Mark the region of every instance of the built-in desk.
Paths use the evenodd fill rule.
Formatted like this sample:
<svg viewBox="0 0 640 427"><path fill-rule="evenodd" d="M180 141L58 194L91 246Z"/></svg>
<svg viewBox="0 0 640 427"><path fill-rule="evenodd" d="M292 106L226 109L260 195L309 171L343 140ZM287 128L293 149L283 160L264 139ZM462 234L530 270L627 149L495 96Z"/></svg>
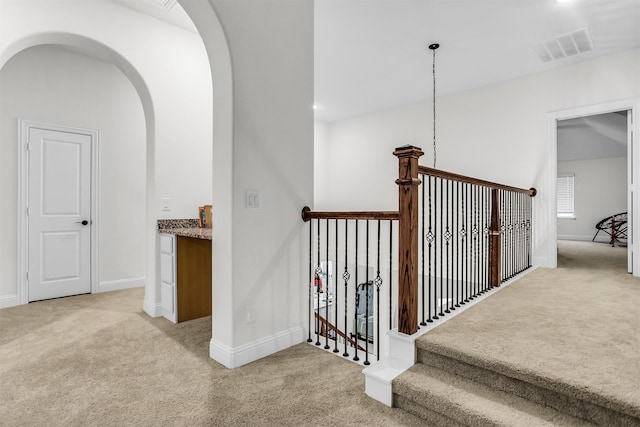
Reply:
<svg viewBox="0 0 640 427"><path fill-rule="evenodd" d="M160 234L160 263L161 301L162 315L175 323L211 315L212 290L211 292L212 272L211 229L201 229L197 227L197 220L158 220L158 227Z"/></svg>

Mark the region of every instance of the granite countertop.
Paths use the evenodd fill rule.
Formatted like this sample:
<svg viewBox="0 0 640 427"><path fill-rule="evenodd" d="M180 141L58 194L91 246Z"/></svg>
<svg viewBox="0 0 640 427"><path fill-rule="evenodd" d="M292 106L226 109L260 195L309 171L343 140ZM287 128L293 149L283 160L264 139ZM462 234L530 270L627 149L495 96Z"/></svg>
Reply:
<svg viewBox="0 0 640 427"><path fill-rule="evenodd" d="M212 240L212 229L208 228L200 228L198 219L160 219L158 222L158 230L160 233L175 234L176 236L180 236L208 240Z"/></svg>

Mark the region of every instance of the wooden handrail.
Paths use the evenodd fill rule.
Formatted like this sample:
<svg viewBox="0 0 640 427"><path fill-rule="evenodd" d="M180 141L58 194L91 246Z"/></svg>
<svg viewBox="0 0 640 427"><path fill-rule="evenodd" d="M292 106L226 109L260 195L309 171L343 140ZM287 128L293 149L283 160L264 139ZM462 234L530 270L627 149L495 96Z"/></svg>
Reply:
<svg viewBox="0 0 640 427"><path fill-rule="evenodd" d="M337 328L330 322L325 319L325 318L314 311L315 318L319 319L324 326L320 333L323 337L325 332L324 331L328 329L332 329L340 336L348 342L353 346L357 346L359 350L364 351L366 350L351 338L349 337L343 332Z"/></svg>
<svg viewBox="0 0 640 427"><path fill-rule="evenodd" d="M503 190L527 194L531 197L535 197L537 193L536 188L524 189L505 185L457 174L423 166L419 166L419 173L425 175L467 183L473 184L486 187L493 189Z"/></svg>
<svg viewBox="0 0 640 427"><path fill-rule="evenodd" d="M399 212L395 211L355 211L333 212L312 211L307 205L302 210L301 215L304 222L308 222L312 219L338 219L361 220L399 220Z"/></svg>

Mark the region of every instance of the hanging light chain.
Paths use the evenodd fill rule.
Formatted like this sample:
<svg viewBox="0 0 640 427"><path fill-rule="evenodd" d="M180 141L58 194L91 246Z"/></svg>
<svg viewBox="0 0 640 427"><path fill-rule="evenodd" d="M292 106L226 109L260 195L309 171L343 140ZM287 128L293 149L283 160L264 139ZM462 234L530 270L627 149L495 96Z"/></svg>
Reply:
<svg viewBox="0 0 640 427"><path fill-rule="evenodd" d="M432 67L433 79L433 168L436 168L437 153L436 146L436 61L436 51L439 47L439 44L435 43L429 45L429 49L431 49L433 53L433 63Z"/></svg>

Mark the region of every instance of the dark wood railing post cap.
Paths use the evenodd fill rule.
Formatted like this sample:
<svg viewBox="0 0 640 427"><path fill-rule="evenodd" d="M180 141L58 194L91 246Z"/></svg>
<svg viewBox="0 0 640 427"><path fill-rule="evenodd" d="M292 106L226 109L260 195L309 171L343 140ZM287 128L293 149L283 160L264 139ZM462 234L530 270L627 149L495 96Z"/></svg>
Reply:
<svg viewBox="0 0 640 427"><path fill-rule="evenodd" d="M537 195L537 191L536 188L532 188L534 187L530 188L530 197L535 197Z"/></svg>
<svg viewBox="0 0 640 427"><path fill-rule="evenodd" d="M404 145L406 146L397 147L393 153L396 157L413 157L418 158L425 154L420 147L416 147L411 145Z"/></svg>
<svg viewBox="0 0 640 427"><path fill-rule="evenodd" d="M310 220L309 213L311 210L308 206L304 206L301 212L302 221L307 222Z"/></svg>

